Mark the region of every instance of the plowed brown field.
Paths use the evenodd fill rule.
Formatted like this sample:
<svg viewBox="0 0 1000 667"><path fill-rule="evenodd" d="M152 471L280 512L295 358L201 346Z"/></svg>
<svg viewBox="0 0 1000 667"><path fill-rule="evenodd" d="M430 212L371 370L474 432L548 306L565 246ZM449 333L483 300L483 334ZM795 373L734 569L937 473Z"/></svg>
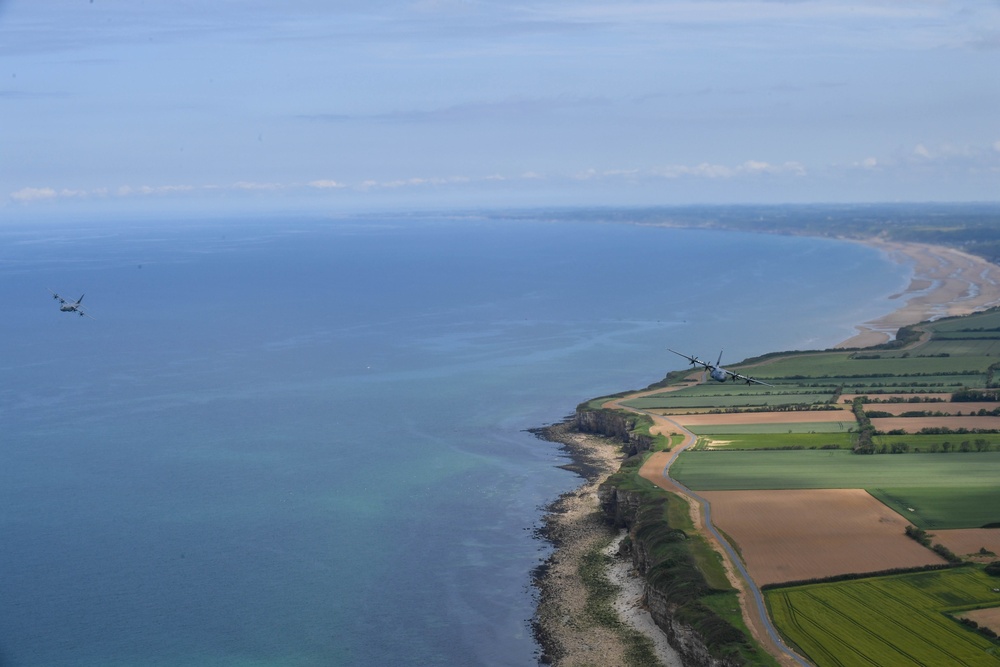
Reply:
<svg viewBox="0 0 1000 667"><path fill-rule="evenodd" d="M927 403L913 404L905 403L869 404L865 406L866 411L876 411L899 415L909 412L939 412L949 416L961 412L964 416L982 409L990 411L1000 408L1000 402L942 402L940 403Z"/></svg>
<svg viewBox="0 0 1000 667"><path fill-rule="evenodd" d="M819 578L851 573L862 573L943 563L941 557L904 535L908 521L860 489L822 489L816 490L731 491L699 492L711 505L713 523L736 541L751 575L759 585Z"/></svg>
<svg viewBox="0 0 1000 667"><path fill-rule="evenodd" d="M961 614L962 617L970 619L974 621L979 625L988 627L995 632L1000 633L1000 606L994 608L984 609L967 612Z"/></svg>
<svg viewBox="0 0 1000 667"><path fill-rule="evenodd" d="M995 430L1000 429L1000 417L982 416L943 416L945 417L885 418L875 418L870 420L877 430L884 431L900 430L910 433L917 433L924 428L945 428L955 430L963 428L970 430L974 429Z"/></svg>
<svg viewBox="0 0 1000 667"><path fill-rule="evenodd" d="M685 426L724 425L758 424L828 422L849 421L854 421L854 414L847 410L820 410L818 411L796 411L696 414L668 415L675 421Z"/></svg>
<svg viewBox="0 0 1000 667"><path fill-rule="evenodd" d="M977 553L983 548L998 555L990 560L1000 560L1000 528L985 529L981 528L966 529L938 530L932 533L932 541L943 544L954 553L960 556ZM1000 579L997 586L1000 587Z"/></svg>

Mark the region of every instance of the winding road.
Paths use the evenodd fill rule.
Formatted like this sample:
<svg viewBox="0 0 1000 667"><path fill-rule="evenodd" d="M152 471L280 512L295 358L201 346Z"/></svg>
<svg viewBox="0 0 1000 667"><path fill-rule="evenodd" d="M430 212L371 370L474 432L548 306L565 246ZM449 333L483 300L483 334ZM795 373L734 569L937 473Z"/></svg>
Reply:
<svg viewBox="0 0 1000 667"><path fill-rule="evenodd" d="M696 440L695 434L677 422L667 417L624 405L622 401L653 393L659 393L665 391L661 388L656 390L635 393L604 403L602 407L623 410L649 416L656 424L650 431L661 434L680 433L684 436L684 441L667 452L657 452L650 456L640 470L639 475L665 490L688 498L694 525L721 556L731 583L741 593L740 602L745 622L757 641L783 665L805 667L810 667L810 663L796 653L783 642L767 613L763 595L732 546L718 531L711 521L711 506L709 502L670 476L669 469L681 452L693 446ZM747 601L752 598L753 604Z"/></svg>

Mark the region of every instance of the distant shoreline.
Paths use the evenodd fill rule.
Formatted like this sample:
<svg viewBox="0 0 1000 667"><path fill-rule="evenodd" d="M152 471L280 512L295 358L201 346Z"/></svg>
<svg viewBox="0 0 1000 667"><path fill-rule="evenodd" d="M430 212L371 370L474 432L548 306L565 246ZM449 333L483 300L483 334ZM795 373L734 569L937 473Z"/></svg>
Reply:
<svg viewBox="0 0 1000 667"><path fill-rule="evenodd" d="M616 470L624 456L602 438L573 433L563 423L539 430L539 437L563 444L573 461L569 469L583 467L584 484L564 494L547 508L545 536L555 545L555 552L537 574L535 584L541 595L535 621L535 635L542 647L542 655L554 664L574 664L621 654L625 645L615 646L615 637L602 634L599 642L591 632L589 641L582 641L573 617L587 591L575 572L574 560L594 540L608 537L610 530L598 517L599 508L596 491L600 483ZM906 289L889 297L902 303L895 311L856 326L857 333L834 348L867 348L892 341L899 328L942 317L966 315L1000 305L1000 266L955 248L927 244L894 242L873 238L856 241L881 251L893 262L913 265L913 274ZM662 641L665 635L649 621L644 623L635 601L636 586L618 578L614 581L622 588L618 607L635 611L627 621L656 641ZM659 659L666 665L680 664L668 649L658 651Z"/></svg>
<svg viewBox="0 0 1000 667"><path fill-rule="evenodd" d="M878 239L866 239L858 242L881 251L891 260L899 264L912 263L914 272L909 285L904 291L889 297L905 301L902 306L883 316L856 326L858 333L834 347L839 348L863 348L890 342L901 327L941 317L966 315L1000 305L1000 267L980 257L946 246L886 241Z"/></svg>

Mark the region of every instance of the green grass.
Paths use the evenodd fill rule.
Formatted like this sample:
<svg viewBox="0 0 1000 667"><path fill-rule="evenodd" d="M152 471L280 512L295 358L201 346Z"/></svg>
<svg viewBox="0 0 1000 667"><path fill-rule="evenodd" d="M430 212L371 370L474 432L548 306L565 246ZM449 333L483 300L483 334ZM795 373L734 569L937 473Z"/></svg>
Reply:
<svg viewBox="0 0 1000 667"><path fill-rule="evenodd" d="M763 392L726 395L694 395L681 393L657 395L633 399L623 402L624 405L641 409L678 409L707 407L712 408L755 407L775 407L805 404L809 405L826 403L833 398L832 391L828 393L767 393Z"/></svg>
<svg viewBox="0 0 1000 667"><path fill-rule="evenodd" d="M977 568L966 568L769 590L765 593L772 617L783 634L819 667L835 665L844 667L882 665L1000 665L1000 649L996 644L959 624L949 615L957 612L1000 604L1000 595L991 591L997 583Z"/></svg>
<svg viewBox="0 0 1000 667"><path fill-rule="evenodd" d="M973 329L1000 329L1000 311L992 311L957 318L950 318L938 321L926 326L929 330L937 332L944 332L963 331ZM1000 337L1000 331L988 332L983 331L980 335L991 335Z"/></svg>
<svg viewBox="0 0 1000 667"><path fill-rule="evenodd" d="M956 489L947 488L919 487L868 488L869 493L919 527L929 530L955 528L977 528L989 524L1000 522L1000 484L989 487L976 486Z"/></svg>
<svg viewBox="0 0 1000 667"><path fill-rule="evenodd" d="M991 450L1000 451L1000 433L975 434L944 434L932 435L918 434L896 435L878 435L873 439L877 447L883 444L890 447L895 443L904 443L910 446L910 452L918 449L922 452L931 452L935 446L940 450L945 442L950 443L957 450L963 441L969 441L974 450L974 443L978 440L984 440L990 443ZM917 410L923 409L934 410L935 403L917 404L912 407ZM867 407L871 410L879 410L875 403Z"/></svg>
<svg viewBox="0 0 1000 667"><path fill-rule="evenodd" d="M800 447L804 449L818 449L825 445L835 444L842 448L850 448L852 444L852 435L846 432L838 433L802 433L750 434L744 433L728 435L721 440L727 444L715 447L720 449L731 450L784 449L795 447Z"/></svg>
<svg viewBox="0 0 1000 667"><path fill-rule="evenodd" d="M857 427L857 423L853 421L840 421L838 422L814 422L759 424L729 425L709 425L688 427L688 429L697 435L715 435L746 434L751 435L774 434L797 434L846 433Z"/></svg>
<svg viewBox="0 0 1000 667"><path fill-rule="evenodd" d="M875 350L866 350L855 353L832 353L806 354L788 357L754 369L754 377L765 379L770 378L883 375L887 374L902 375L950 373L961 371L983 371L996 360L983 355L965 356L957 354L960 347L966 345L970 341L943 341L938 349L933 349L931 354L948 353L953 349L957 352L948 357L928 356L927 348L905 352L890 352ZM951 348L944 343L954 343L956 348ZM975 350L980 351L986 348L976 345Z"/></svg>
<svg viewBox="0 0 1000 667"><path fill-rule="evenodd" d="M1000 519L1000 452L935 454L875 455L855 455L846 450L806 450L802 451L693 451L681 453L671 470L672 476L693 490L805 489L810 488L865 488L920 527L941 529L948 528L977 527Z"/></svg>
<svg viewBox="0 0 1000 667"><path fill-rule="evenodd" d="M724 591L733 589L724 570L721 557L707 542L695 528L691 520L689 504L684 497L664 491L668 496L669 500L666 506L666 519L669 526L683 531L688 537L687 541L691 554L710 587L718 591Z"/></svg>

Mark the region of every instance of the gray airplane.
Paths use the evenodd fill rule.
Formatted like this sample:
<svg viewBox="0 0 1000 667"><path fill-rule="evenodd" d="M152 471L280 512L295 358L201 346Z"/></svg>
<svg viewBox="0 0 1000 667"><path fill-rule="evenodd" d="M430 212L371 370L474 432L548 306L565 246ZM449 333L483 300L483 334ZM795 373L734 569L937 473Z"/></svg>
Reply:
<svg viewBox="0 0 1000 667"><path fill-rule="evenodd" d="M685 355L668 348L668 350L689 360L692 365L700 365L705 369L709 371L709 376L714 380L720 382L724 382L731 378L734 381L745 381L747 385L754 384L759 384L767 386L775 386L768 383L720 367L722 354L721 350L718 361L714 364L701 360L696 357Z"/></svg>
<svg viewBox="0 0 1000 667"><path fill-rule="evenodd" d="M95 319L83 310L81 303L84 295L80 295L82 296L74 302L69 301L56 293L50 289L49 291L53 294L53 298L60 302L60 311L65 312L73 312L77 313L81 316L85 316L91 319Z"/></svg>

